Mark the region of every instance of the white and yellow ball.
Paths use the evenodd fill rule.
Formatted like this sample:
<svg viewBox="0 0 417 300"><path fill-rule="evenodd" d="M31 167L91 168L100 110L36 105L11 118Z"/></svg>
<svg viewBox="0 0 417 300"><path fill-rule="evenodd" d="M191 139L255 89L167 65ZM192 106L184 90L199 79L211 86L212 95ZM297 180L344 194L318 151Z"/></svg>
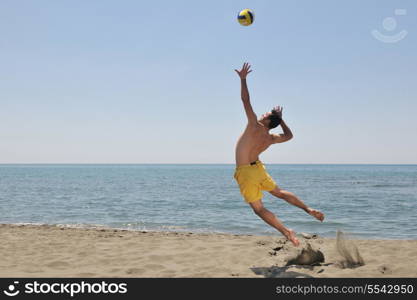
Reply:
<svg viewBox="0 0 417 300"><path fill-rule="evenodd" d="M245 9L241 11L240 11L238 15L237 19L240 24L244 26L248 26L252 24L254 20L254 13L249 9Z"/></svg>

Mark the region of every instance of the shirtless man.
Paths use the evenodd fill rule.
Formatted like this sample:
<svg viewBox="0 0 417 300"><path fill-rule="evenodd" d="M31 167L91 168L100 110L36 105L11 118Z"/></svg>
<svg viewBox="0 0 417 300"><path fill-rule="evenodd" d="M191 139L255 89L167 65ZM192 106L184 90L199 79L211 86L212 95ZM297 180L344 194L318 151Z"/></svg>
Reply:
<svg viewBox="0 0 417 300"><path fill-rule="evenodd" d="M294 231L286 227L279 221L275 215L264 207L262 201L262 190L268 191L272 195L282 199L293 205L298 207L317 219L323 222L324 217L323 213L307 206L294 194L285 190L280 189L274 181L266 171L265 167L259 159L259 155L268 148L271 144L282 143L290 140L293 136L291 131L282 119L282 107L277 106L270 112L263 114L259 120L253 111L246 82L246 76L251 72L249 63L244 63L241 71L235 70L241 79L241 96L248 121L247 127L237 142L236 151L236 170L234 176L239 185L241 193L247 203L249 203L255 213L267 223L282 233L286 238L292 242L294 246L298 246L299 242ZM283 133L278 135L269 133L269 131L279 125L283 128Z"/></svg>

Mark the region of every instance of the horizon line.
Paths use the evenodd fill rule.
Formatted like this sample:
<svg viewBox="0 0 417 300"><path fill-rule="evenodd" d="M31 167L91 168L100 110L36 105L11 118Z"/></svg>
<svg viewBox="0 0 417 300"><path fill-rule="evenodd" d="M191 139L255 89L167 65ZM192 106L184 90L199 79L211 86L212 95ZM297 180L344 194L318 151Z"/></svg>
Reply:
<svg viewBox="0 0 417 300"><path fill-rule="evenodd" d="M46 163L41 162L39 163L14 163L16 162L10 163L1 163L0 161L0 165L235 165L235 163L202 163L198 162L194 163L185 163L181 162L175 163L155 162L145 163L141 162L123 163L80 163L76 162L72 163L58 163L60 162ZM264 164L271 165L417 165L417 163L270 163L264 162Z"/></svg>

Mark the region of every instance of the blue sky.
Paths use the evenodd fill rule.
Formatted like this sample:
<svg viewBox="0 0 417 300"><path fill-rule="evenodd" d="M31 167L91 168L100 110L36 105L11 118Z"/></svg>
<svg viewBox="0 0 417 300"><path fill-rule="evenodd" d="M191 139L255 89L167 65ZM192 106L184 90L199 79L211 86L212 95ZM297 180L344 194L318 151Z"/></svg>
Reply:
<svg viewBox="0 0 417 300"><path fill-rule="evenodd" d="M254 68L248 79L253 107L259 115L277 105L284 106L284 118L294 133L294 140L273 146L260 157L268 163L417 163L417 117L417 4L414 0L402 1L308 1L48 1L20 1L2 0L0 6L0 163L234 163L234 147L246 121L240 98L239 80L234 70L247 60ZM406 29L408 36L396 43L384 43L371 36L372 29L391 36ZM240 26L236 20L237 12L244 8L251 8L255 14L254 25L247 27ZM388 17L395 18L397 27L390 32L385 29L382 22ZM395 9L406 9L406 15L395 15Z"/></svg>

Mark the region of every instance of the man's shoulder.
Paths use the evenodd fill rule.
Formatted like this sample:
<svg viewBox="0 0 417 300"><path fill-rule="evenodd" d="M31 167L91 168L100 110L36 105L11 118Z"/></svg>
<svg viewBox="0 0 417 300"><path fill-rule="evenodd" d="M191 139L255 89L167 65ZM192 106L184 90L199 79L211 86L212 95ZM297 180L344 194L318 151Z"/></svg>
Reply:
<svg viewBox="0 0 417 300"><path fill-rule="evenodd" d="M248 122L246 128L248 128L254 130L261 130L263 127L263 125L258 122Z"/></svg>

